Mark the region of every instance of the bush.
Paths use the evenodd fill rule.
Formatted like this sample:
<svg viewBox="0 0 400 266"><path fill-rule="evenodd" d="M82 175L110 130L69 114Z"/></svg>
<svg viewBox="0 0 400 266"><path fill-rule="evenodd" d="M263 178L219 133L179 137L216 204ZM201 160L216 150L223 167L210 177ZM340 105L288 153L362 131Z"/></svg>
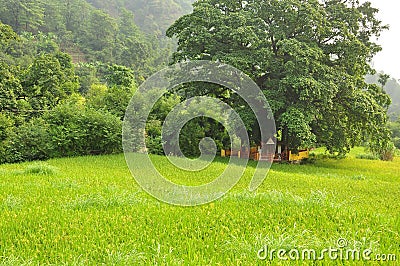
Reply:
<svg viewBox="0 0 400 266"><path fill-rule="evenodd" d="M134 89L127 87L118 86L114 86L109 88L104 85L92 85L87 95L87 104L88 106L97 110L105 110L117 116L122 120L124 117L126 109L133 95Z"/></svg>
<svg viewBox="0 0 400 266"><path fill-rule="evenodd" d="M156 136L154 137L150 136L146 136L146 144L147 152L153 154L160 155L164 155L164 152L162 144L162 137L160 136Z"/></svg>
<svg viewBox="0 0 400 266"><path fill-rule="evenodd" d="M7 143L6 139L7 140L12 133L14 128L14 124L12 120L9 117L2 113L0 113L0 164L6 162L7 153L6 149Z"/></svg>
<svg viewBox="0 0 400 266"><path fill-rule="evenodd" d="M2 141L0 147L0 163L12 163L25 161L42 160L57 157L74 156L96 154L108 154L122 151L121 139L122 123L119 118L107 112L103 113L99 111L74 104L64 104L57 107L48 113L44 114L42 118L35 118L15 128L11 133L7 135L7 139Z"/></svg>
<svg viewBox="0 0 400 266"><path fill-rule="evenodd" d="M0 142L6 140L10 134L12 128L14 123L13 122L11 118L2 113L0 113Z"/></svg>
<svg viewBox="0 0 400 266"><path fill-rule="evenodd" d="M106 112L101 112L93 109L81 107L79 108L73 105L65 104L57 107L51 112L43 116L49 124L50 129L51 141L54 145L52 152L51 157L58 157L97 154L108 154L122 151L121 140L122 123L118 117Z"/></svg>
<svg viewBox="0 0 400 266"><path fill-rule="evenodd" d="M4 162L14 163L17 162L39 160L44 160L50 158L51 151L54 149L53 145L51 142L51 137L49 133L49 126L43 119L39 118L35 118L30 121L23 124L15 129L6 141L4 141Z"/></svg>

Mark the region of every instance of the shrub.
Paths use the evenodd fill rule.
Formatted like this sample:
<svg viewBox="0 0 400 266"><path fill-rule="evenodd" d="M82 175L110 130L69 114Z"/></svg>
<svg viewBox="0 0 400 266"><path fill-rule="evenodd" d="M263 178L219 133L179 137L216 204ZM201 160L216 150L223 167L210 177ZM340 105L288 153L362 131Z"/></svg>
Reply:
<svg viewBox="0 0 400 266"><path fill-rule="evenodd" d="M6 141L4 141L4 161L12 163L17 162L39 160L44 160L50 158L51 150L54 148L51 142L51 138L49 132L49 126L43 119L39 118L35 118L30 121L23 124L15 129Z"/></svg>
<svg viewBox="0 0 400 266"><path fill-rule="evenodd" d="M7 140L11 134L14 128L13 120L9 118L9 117L2 113L0 113L0 164L6 162L7 152L6 150Z"/></svg>
<svg viewBox="0 0 400 266"><path fill-rule="evenodd" d="M162 137L160 136L154 136L156 137L150 136L146 136L146 146L148 153L159 155L164 155L164 152L162 144Z"/></svg>
<svg viewBox="0 0 400 266"><path fill-rule="evenodd" d="M122 123L119 118L107 112L102 112L92 109L82 107L78 108L74 105L65 104L57 107L51 112L50 112L43 117L49 124L50 129L51 141L55 146L50 157L57 157L83 155L96 154L106 154L118 152L122 151L121 142Z"/></svg>
<svg viewBox="0 0 400 266"><path fill-rule="evenodd" d="M134 91L135 90L129 87L115 86L109 88L104 85L92 85L87 95L87 106L99 110L105 110L117 116L122 120L124 117L126 109L133 94Z"/></svg>
<svg viewBox="0 0 400 266"><path fill-rule="evenodd" d="M12 128L14 123L13 122L11 118L2 113L0 113L0 142L6 140L12 130L10 129Z"/></svg>
<svg viewBox="0 0 400 266"><path fill-rule="evenodd" d="M119 118L107 112L103 113L99 111L74 104L69 103L58 106L48 113L44 114L42 118L34 118L17 127L7 135L7 139L0 141L0 163L10 163L26 161L41 160L57 157L115 153L122 151L121 139L122 123Z"/></svg>

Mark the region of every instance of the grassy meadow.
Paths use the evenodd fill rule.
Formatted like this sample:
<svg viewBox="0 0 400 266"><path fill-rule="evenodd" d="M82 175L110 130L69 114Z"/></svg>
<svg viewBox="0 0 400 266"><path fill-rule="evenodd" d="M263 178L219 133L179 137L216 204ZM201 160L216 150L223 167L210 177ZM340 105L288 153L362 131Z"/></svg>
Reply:
<svg viewBox="0 0 400 266"><path fill-rule="evenodd" d="M357 148L345 159L319 159L315 163L302 165L274 164L268 176L256 193L247 190L256 162L250 162L242 179L225 197L210 204L194 207L176 207L160 202L148 195L136 184L127 167L123 155L56 159L40 163L28 163L0 166L0 265L202 265L368 265L397 265L400 261L400 157L391 162L357 159L357 155L364 153L363 148ZM284 261L277 258L262 260L258 257L259 250L266 246L270 249L314 249L318 251L331 247L336 247L339 239L345 240L348 248L371 249L373 261L332 260L328 258L321 261ZM152 156L153 160L170 179L185 184L201 184L209 181L223 170L228 160L219 158L207 169L205 174L192 176L171 166L164 157ZM397 255L397 262L380 262L375 260L377 254Z"/></svg>

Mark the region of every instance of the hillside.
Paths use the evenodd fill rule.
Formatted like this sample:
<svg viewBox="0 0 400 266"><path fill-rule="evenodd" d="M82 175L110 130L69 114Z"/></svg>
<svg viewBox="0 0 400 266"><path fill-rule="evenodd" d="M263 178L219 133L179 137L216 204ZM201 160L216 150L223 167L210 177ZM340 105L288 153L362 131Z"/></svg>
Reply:
<svg viewBox="0 0 400 266"><path fill-rule="evenodd" d="M181 16L190 12L192 9L191 5L195 0L115 0L111 1L103 0L86 0L94 6L103 10L115 17L119 15L122 8L125 8L133 12L136 24L145 32L151 34L155 34L159 37L164 36L167 29L173 22Z"/></svg>
<svg viewBox="0 0 400 266"><path fill-rule="evenodd" d="M154 70L166 64L174 48L174 42L163 37L166 29L181 15L190 11L190 1L133 1L117 0L113 1L93 0L51 0L46 2L39 0L14 1L0 0L0 22L10 25L16 33L25 36L29 35L28 39L35 39L37 35L41 34L57 43L61 50L70 54L74 63L89 62L96 62L113 63L133 68L138 77L145 77L154 72Z"/></svg>

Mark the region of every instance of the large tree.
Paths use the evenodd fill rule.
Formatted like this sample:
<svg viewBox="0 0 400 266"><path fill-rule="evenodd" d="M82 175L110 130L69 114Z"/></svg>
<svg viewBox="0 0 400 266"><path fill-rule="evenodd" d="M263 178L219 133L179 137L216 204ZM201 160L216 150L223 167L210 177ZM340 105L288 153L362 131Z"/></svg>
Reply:
<svg viewBox="0 0 400 266"><path fill-rule="evenodd" d="M281 132L282 139L291 148L308 147L316 144L324 145L332 152L346 153L350 148L364 140L381 145L389 139L386 123L386 112L391 100L380 87L364 83L364 76L372 70L368 63L381 48L373 41L386 27L376 17L377 10L368 2L361 4L355 0L249 0L245 1L229 0L200 0L195 3L193 12L178 19L167 31L168 36L178 38L178 48L173 57L175 62L190 60L218 60L232 65L245 72L260 86L268 100L274 113L277 127ZM238 96L226 93L224 88L203 85L195 90L193 86L184 94L205 94L204 90L228 102L237 104L240 100ZM250 133L255 135L254 129Z"/></svg>

